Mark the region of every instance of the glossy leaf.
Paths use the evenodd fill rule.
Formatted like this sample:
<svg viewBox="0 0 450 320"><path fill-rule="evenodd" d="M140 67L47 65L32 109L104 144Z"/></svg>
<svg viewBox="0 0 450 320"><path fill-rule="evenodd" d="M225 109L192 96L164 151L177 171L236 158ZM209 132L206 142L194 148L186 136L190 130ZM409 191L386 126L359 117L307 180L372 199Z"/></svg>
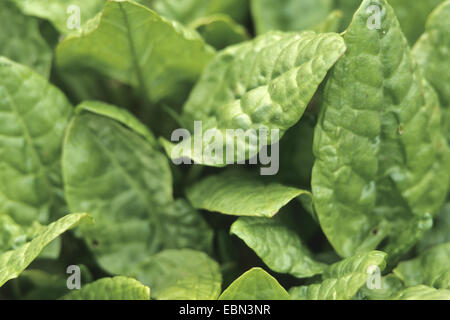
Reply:
<svg viewBox="0 0 450 320"><path fill-rule="evenodd" d="M40 75L26 67L0 57L0 123L0 211L14 219L17 224L29 226L34 220L46 224L49 220L50 212L57 203L57 197L62 184L61 177L61 151L64 132L72 114L72 108L63 93Z"/></svg>
<svg viewBox="0 0 450 320"><path fill-rule="evenodd" d="M332 33L318 34L313 32L295 33L272 32L251 41L225 49L210 63L192 92L184 108L184 123L188 123L190 129L195 128L194 121L201 121L204 136L189 137L180 142L175 149L168 150L172 159L189 158L200 164L215 166L227 163L231 160L252 159L263 146L277 143L278 139L271 130L279 130L279 137L283 136L284 132L297 123L327 72L345 51L345 46L340 36ZM202 148L197 147L196 139L202 144ZM219 150L212 156L213 150ZM237 151L231 154L227 150ZM260 138L264 132L269 133ZM235 137L239 141L235 145Z"/></svg>
<svg viewBox="0 0 450 320"><path fill-rule="evenodd" d="M196 208L224 214L240 216L265 217L272 217L286 204L301 194L307 193L307 191L281 185L282 184L266 182L263 178L259 179L241 172L226 171L218 175L208 177L196 184L187 190L187 196L192 205Z"/></svg>
<svg viewBox="0 0 450 320"><path fill-rule="evenodd" d="M13 0L25 14L48 20L52 23L59 32L66 34L78 28L96 15L102 8L106 2L106 0L25 0Z"/></svg>
<svg viewBox="0 0 450 320"><path fill-rule="evenodd" d="M190 250L165 250L151 257L140 263L135 272L138 279L152 288L152 297L161 300L215 300L220 295L222 278L220 272L219 265L205 254L201 252Z"/></svg>
<svg viewBox="0 0 450 320"><path fill-rule="evenodd" d="M289 295L282 286L278 283L276 279L260 268L252 268L237 279L225 290L219 298L219 300L289 300Z"/></svg>
<svg viewBox="0 0 450 320"><path fill-rule="evenodd" d="M405 289L391 297L391 300L450 300L450 290L442 289L437 289L428 287L426 286L420 285L418 286L412 287Z"/></svg>
<svg viewBox="0 0 450 320"><path fill-rule="evenodd" d="M291 297L295 300L347 300L351 299L356 295L363 285L365 285L377 271L381 273L384 269L386 265L386 254L378 251L373 251L368 253L356 255L352 257L345 259L330 266L322 273L322 282L307 286L295 287L290 290Z"/></svg>
<svg viewBox="0 0 450 320"><path fill-rule="evenodd" d="M306 245L302 243L300 236L285 223L277 217L271 219L263 218L241 217L232 226L230 232L243 240L264 262L270 269L278 273L285 273L290 274L298 278L307 278L322 273L326 265L315 260Z"/></svg>
<svg viewBox="0 0 450 320"><path fill-rule="evenodd" d="M42 36L39 29L38 20L23 15L13 3L8 0L0 2L0 30L2 30L0 37L0 56L4 56L19 63L23 64L33 69L45 77L49 77L52 55L51 50Z"/></svg>
<svg viewBox="0 0 450 320"><path fill-rule="evenodd" d="M348 50L332 71L325 88L323 108L315 134L314 149L316 160L313 170L312 185L316 208L322 229L339 255L346 256L376 248L382 240L386 239L386 250L391 254L390 259L395 260L414 245L431 225L431 216L437 213L445 198L448 188L448 148L440 132L440 116L437 99L433 91L422 78L410 53L408 44L402 33L392 8L383 0L365 0L355 15L351 24L344 37ZM380 30L368 28L367 22L372 13L366 9L377 4L382 10Z"/></svg>
<svg viewBox="0 0 450 320"><path fill-rule="evenodd" d="M189 26L198 31L200 35L204 38L206 42L218 50L224 49L228 46L242 42L249 39L249 36L244 27L238 24L228 16L216 14L216 15L209 16L197 19Z"/></svg>
<svg viewBox="0 0 450 320"><path fill-rule="evenodd" d="M406 286L427 285L427 286L445 289L450 289L450 243L446 243L427 250L414 259L402 262L398 265L394 272L399 278L403 280Z"/></svg>
<svg viewBox="0 0 450 320"><path fill-rule="evenodd" d="M82 222L89 221L89 215L85 214L70 214L47 226L40 235L36 236L33 240L24 244L17 249L5 252L0 255L0 287L6 282L19 276L21 272L27 268L29 264L33 261L48 244L64 232L75 227Z"/></svg>
<svg viewBox="0 0 450 320"><path fill-rule="evenodd" d="M120 276L110 278L104 278L84 286L78 290L74 290L70 293L64 296L62 299L67 300L150 300L150 288L141 284L140 282L134 279Z"/></svg>
<svg viewBox="0 0 450 320"><path fill-rule="evenodd" d="M176 22L168 20L146 7L131 1L123 1L113 0L107 2L101 14L84 26L80 32L73 33L60 43L57 49L57 65L66 68L73 66L78 69L82 66L95 69L108 76L135 87L144 95L154 102L170 97L175 93L180 97L189 89L199 76L205 65L214 56L214 50L205 44L199 35Z"/></svg>
<svg viewBox="0 0 450 320"><path fill-rule="evenodd" d="M82 208L93 215L97 222L95 226L82 228L83 236L102 267L113 274L127 274L139 261L165 247L166 248L187 248L210 249L211 231L199 214L183 201L174 202L172 195L171 174L167 160L148 137L149 133L129 114L112 106L99 107L98 103L79 106L78 112L70 124L64 145L63 166L66 198L72 212Z"/></svg>

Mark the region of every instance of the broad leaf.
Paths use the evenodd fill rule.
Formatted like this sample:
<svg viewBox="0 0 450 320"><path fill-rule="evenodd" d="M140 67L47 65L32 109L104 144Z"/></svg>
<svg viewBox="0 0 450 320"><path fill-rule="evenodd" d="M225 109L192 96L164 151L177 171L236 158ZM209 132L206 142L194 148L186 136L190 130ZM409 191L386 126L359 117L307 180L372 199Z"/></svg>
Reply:
<svg viewBox="0 0 450 320"><path fill-rule="evenodd" d="M25 242L27 238L25 230L10 217L4 214L0 214L0 254L4 252L9 250L14 249L21 245Z"/></svg>
<svg viewBox="0 0 450 320"><path fill-rule="evenodd" d="M273 217L284 206L293 199L302 194L309 193L306 191L281 185L282 184L266 182L263 178L254 177L243 172L226 171L221 174L208 177L191 187L187 191L187 196L193 206L196 208L224 214L240 216L265 217Z"/></svg>
<svg viewBox="0 0 450 320"><path fill-rule="evenodd" d="M418 285L420 286L411 287L401 291L391 297L391 300L450 300L450 290L442 289L437 289L429 287L422 285Z"/></svg>
<svg viewBox="0 0 450 320"><path fill-rule="evenodd" d="M107 2L103 11L94 19L84 26L80 32L73 33L60 43L57 49L57 64L62 67L87 67L95 69L108 76L136 87L141 93L153 102L157 102L165 98L171 98L175 93L180 99L186 93L199 76L204 67L214 54L214 50L205 44L199 35L176 22L163 18L153 11L137 3L130 1L111 0Z"/></svg>
<svg viewBox="0 0 450 320"><path fill-rule="evenodd" d="M357 255L338 262L328 267L322 274L322 282L307 286L295 287L290 290L291 298L297 300L345 300L352 299L360 289L364 285L371 280L372 275L382 271L386 266L386 254L379 251L373 251L371 252Z"/></svg>
<svg viewBox="0 0 450 320"><path fill-rule="evenodd" d="M31 262L36 258L47 245L64 232L77 226L81 222L89 220L89 215L85 214L70 214L49 225L37 236L32 240L22 245L17 249L5 252L0 255L0 287L6 282L19 276L22 271L26 269Z"/></svg>
<svg viewBox="0 0 450 320"><path fill-rule="evenodd" d="M0 2L0 30L2 30L0 37L0 56L4 56L19 63L21 63L33 69L45 77L49 77L52 55L51 50L42 36L39 30L38 20L33 18L27 17L20 12L13 3L8 0Z"/></svg>
<svg viewBox="0 0 450 320"><path fill-rule="evenodd" d="M220 272L219 265L205 254L201 252L190 250L165 250L155 255L150 257L137 266L135 273L138 279L152 288L152 297L161 300L216 300L220 293L222 277Z"/></svg>
<svg viewBox="0 0 450 320"><path fill-rule="evenodd" d="M300 236L289 226L287 222L283 221L280 216L271 219L265 218L240 217L232 226L230 232L243 240L264 262L270 269L278 273L285 273L290 274L298 278L307 278L322 273L326 266L325 264L315 261L306 245L302 243Z"/></svg>
<svg viewBox="0 0 450 320"><path fill-rule="evenodd" d="M431 215L436 214L445 199L448 188L448 148L440 132L440 115L436 95L422 78L410 53L409 47L391 7L383 0L365 0L355 15L351 24L344 37L348 50L332 71L325 88L323 108L315 131L314 150L316 161L313 169L312 186L317 213L324 232L338 253L343 256L347 256L376 248L382 240L386 239L386 251L392 254L389 258L395 260L414 245L431 225ZM367 22L372 13L366 9L374 5L380 6L382 12L380 29L368 28Z"/></svg>
<svg viewBox="0 0 450 320"><path fill-rule="evenodd" d="M216 15L209 16L197 19L190 26L191 28L196 29L208 44L219 50L226 48L228 46L242 42L249 39L249 36L244 27L238 24L228 16L216 14Z"/></svg>
<svg viewBox="0 0 450 320"><path fill-rule="evenodd" d="M424 70L424 74L426 78L434 88L438 94L443 110L444 117L443 121L445 133L448 141L450 141L450 1L446 1L432 12L428 20L426 27L426 31L415 45L413 52L419 64Z"/></svg>
<svg viewBox="0 0 450 320"><path fill-rule="evenodd" d="M256 31L260 34L273 30L294 31L307 30L318 24L327 18L327 16L333 8L333 0L251 0L252 13Z"/></svg>
<svg viewBox="0 0 450 320"><path fill-rule="evenodd" d="M120 276L110 278L104 278L84 286L79 290L74 290L70 293L64 296L62 299L67 300L150 300L150 288L141 284L140 282L134 279Z"/></svg>
<svg viewBox="0 0 450 320"><path fill-rule="evenodd" d="M194 121L201 121L201 128L195 128L193 137L184 138L174 149L167 148L172 159L189 158L200 164L218 166L228 163L253 158L263 146L278 143L277 132L268 130L279 130L278 135L282 137L285 131L297 123L327 72L346 50L341 36L332 33L318 34L313 32L295 33L272 32L245 43L230 47L220 52L206 68L184 107L184 118L190 129L196 127ZM205 132L204 136L199 136L200 129Z"/></svg>
<svg viewBox="0 0 450 320"><path fill-rule="evenodd" d="M403 280L406 286L427 285L427 286L445 289L450 289L450 242L428 249L417 257L411 260L402 262L398 265L394 272L399 278Z"/></svg>
<svg viewBox="0 0 450 320"><path fill-rule="evenodd" d="M225 290L219 298L219 300L289 300L289 295L283 287L278 283L276 279L260 268L252 268L237 279Z"/></svg>
<svg viewBox="0 0 450 320"><path fill-rule="evenodd" d="M66 34L78 28L96 15L102 8L107 1L105 0L25 0L10 0L16 3L19 8L26 14L48 20L52 23L59 32Z"/></svg>
<svg viewBox="0 0 450 320"><path fill-rule="evenodd" d="M21 225L30 225L34 220L46 224L49 220L50 211L59 203L57 198L62 184L61 177L61 151L64 132L72 114L72 108L63 93L40 75L26 67L15 63L5 58L0 57L0 123L0 211L10 216L17 223Z"/></svg>
<svg viewBox="0 0 450 320"><path fill-rule="evenodd" d="M418 244L418 251L422 252L427 249L432 247L438 245L448 242L450 242L450 204L448 201L445 206L441 210L434 220L432 229L426 232L421 240Z"/></svg>
<svg viewBox="0 0 450 320"><path fill-rule="evenodd" d="M171 174L167 159L157 148L149 137L150 133L135 119L124 111L111 106L102 106L97 103L88 103L79 107L78 112L69 126L64 146L63 165L66 199L72 211L82 210L91 213L96 220L97 224L82 229L83 237L103 268L113 274L125 274L141 260L151 254L155 253L162 248L182 248L187 247L205 249L210 247L211 231L199 214L183 201L174 202L172 195Z"/></svg>

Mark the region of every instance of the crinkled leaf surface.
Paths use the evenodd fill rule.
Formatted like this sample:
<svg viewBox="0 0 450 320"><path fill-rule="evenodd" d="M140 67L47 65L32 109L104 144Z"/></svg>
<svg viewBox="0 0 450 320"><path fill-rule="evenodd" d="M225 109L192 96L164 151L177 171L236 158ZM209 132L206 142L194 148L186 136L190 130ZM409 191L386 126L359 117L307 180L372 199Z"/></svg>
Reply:
<svg viewBox="0 0 450 320"><path fill-rule="evenodd" d="M244 27L238 24L228 16L220 14L209 16L197 19L189 27L196 29L206 42L218 50L224 49L228 46L242 42L249 39L249 36Z"/></svg>
<svg viewBox="0 0 450 320"><path fill-rule="evenodd" d="M423 285L419 285L405 289L392 296L390 300L450 300L450 290L442 289L437 289L429 287Z"/></svg>
<svg viewBox="0 0 450 320"><path fill-rule="evenodd" d="M301 194L308 193L307 191L285 186L280 184L267 182L261 177L260 178L247 175L243 172L225 171L218 175L208 177L191 187L187 191L187 196L192 205L196 208L224 214L240 216L267 217L272 217L284 206L289 202Z"/></svg>
<svg viewBox="0 0 450 320"><path fill-rule="evenodd" d="M443 0L427 0L423 1L399 0L389 0L390 5L394 8L395 13L400 23L402 29L406 37L411 45L414 44L424 31L426 20L428 16L436 6L438 6Z"/></svg>
<svg viewBox="0 0 450 320"><path fill-rule="evenodd" d="M174 21L167 20L148 8L134 2L128 1L111 0L107 2L101 14L84 26L80 32L73 33L60 43L57 49L57 64L62 67L87 67L95 69L108 76L134 86L153 102L157 102L165 98L169 98L173 95L182 98L199 76L204 67L213 56L215 51L211 47L207 46L197 33L186 28Z"/></svg>
<svg viewBox="0 0 450 320"><path fill-rule="evenodd" d="M150 288L142 284L138 281L134 279L121 276L110 278L104 278L84 286L78 290L74 290L70 293L64 296L62 299L67 300L150 300Z"/></svg>
<svg viewBox="0 0 450 320"><path fill-rule="evenodd" d="M0 253L13 249L14 249L19 245L23 244L26 240L26 234L25 230L10 217L4 214L0 214Z"/></svg>
<svg viewBox="0 0 450 320"><path fill-rule="evenodd" d="M90 216L86 214L70 214L49 225L37 236L32 240L24 244L17 249L5 252L0 255L0 287L9 280L15 278L34 260L47 245L61 234L67 230L75 227L80 223L90 219Z"/></svg>
<svg viewBox="0 0 450 320"><path fill-rule="evenodd" d="M63 168L66 197L71 210L83 208L95 217L97 224L82 229L83 236L103 268L112 273L128 274L128 270L142 259L164 247L169 248L191 247L201 249L209 249L211 239L211 231L198 213L182 200L175 202L172 197L172 179L170 170L166 157L148 140L147 131L141 133L142 126L123 110L114 111L115 107L107 106L101 109L95 104L90 106L83 105L70 124L64 145L63 160Z"/></svg>
<svg viewBox="0 0 450 320"><path fill-rule="evenodd" d="M328 14L333 8L333 0L251 0L251 8L256 31L260 34L273 30L294 31L307 30L326 19Z"/></svg>
<svg viewBox="0 0 450 320"><path fill-rule="evenodd" d="M4 56L10 59L28 66L36 71L45 77L48 77L50 71L52 55L51 50L42 36L39 30L38 20L33 18L27 17L21 13L13 3L8 0L0 2L0 30L2 30L0 34L0 56Z"/></svg>
<svg viewBox="0 0 450 320"><path fill-rule="evenodd" d="M29 225L36 220L42 223L48 222L50 211L56 202L56 194L62 185L60 169L61 163L61 151L64 132L72 114L71 106L61 91L52 85L40 75L26 67L0 57L0 203L0 211L8 215L21 225Z"/></svg>
<svg viewBox="0 0 450 320"><path fill-rule="evenodd" d="M24 0L11 0L26 14L48 20L52 23L59 32L66 34L77 28L78 21L82 25L95 16L103 7L107 0Z"/></svg>
<svg viewBox="0 0 450 320"><path fill-rule="evenodd" d="M288 224L278 216L270 219L266 218L240 217L232 226L230 232L243 240L264 262L270 269L278 273L285 273L290 274L298 278L307 278L322 273L326 265L315 260L312 255L307 246L303 244L301 239L295 230L291 229Z"/></svg>
<svg viewBox="0 0 450 320"><path fill-rule="evenodd" d="M220 295L222 278L218 264L204 253L192 250L183 249L185 250L165 250L153 256L149 257L138 266L135 272L138 279L152 288L152 297L161 300L215 300Z"/></svg>
<svg viewBox="0 0 450 320"><path fill-rule="evenodd" d="M437 92L443 109L444 119L443 119L446 136L448 141L450 141L450 1L446 1L437 7L429 17L426 27L426 31L418 41L413 49L413 53L419 64L424 70L424 74L426 78Z"/></svg>
<svg viewBox="0 0 450 320"><path fill-rule="evenodd" d="M345 300L352 299L376 270L377 267L380 272L386 267L386 254L379 251L374 251L364 254L359 254L336 263L325 269L322 275L323 282L306 286L291 288L290 293L292 299L299 300Z"/></svg>
<svg viewBox="0 0 450 320"><path fill-rule="evenodd" d="M437 212L445 199L448 187L448 148L440 132L440 116L437 98L433 91L423 80L410 53L407 42L402 33L391 7L383 0L365 0L355 15L351 25L344 36L348 49L344 57L336 64L325 87L323 109L315 132L314 149L316 160L313 171L312 186L317 213L324 232L338 253L343 256L349 256L359 251L365 251L375 248L383 239L387 239L387 249L393 259L410 249L426 229L431 227L431 216ZM382 7L381 29L368 29L367 24L370 13L366 9L374 4Z"/></svg>
<svg viewBox="0 0 450 320"><path fill-rule="evenodd" d="M261 268L252 268L237 279L223 292L219 298L219 300L289 300L289 295L283 287L279 284L277 280Z"/></svg>
<svg viewBox="0 0 450 320"><path fill-rule="evenodd" d="M411 260L401 262L394 271L395 274L405 282L406 286L427 285L427 286L445 289L450 289L450 242L437 246L433 247L420 254L419 256Z"/></svg>
<svg viewBox="0 0 450 320"><path fill-rule="evenodd" d="M280 137L288 129L297 123L327 72L346 50L341 36L332 33L318 34L313 32L293 33L271 32L248 42L230 47L220 52L206 68L184 107L184 118L190 129L194 128L194 121L200 121L204 132L209 131L203 137L187 138L169 152L172 158L190 158L201 164L214 166L236 160L253 158L263 146L278 142L271 131L265 141L257 137L264 130L270 129L279 130ZM218 151L212 156L211 148ZM225 150L237 151L231 154ZM198 140L202 148L197 147Z"/></svg>

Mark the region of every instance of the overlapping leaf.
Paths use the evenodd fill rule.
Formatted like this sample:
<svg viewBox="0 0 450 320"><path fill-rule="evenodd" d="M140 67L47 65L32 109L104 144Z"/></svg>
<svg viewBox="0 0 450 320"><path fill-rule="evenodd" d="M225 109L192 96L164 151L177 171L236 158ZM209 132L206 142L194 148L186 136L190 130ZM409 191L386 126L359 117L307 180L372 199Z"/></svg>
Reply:
<svg viewBox="0 0 450 320"><path fill-rule="evenodd" d="M322 276L323 282L307 286L295 287L290 290L291 298L297 300L348 300L353 298L364 284L366 284L372 275L382 271L386 266L386 254L379 251L374 251L357 255L341 261L330 266L323 272Z"/></svg>
<svg viewBox="0 0 450 320"><path fill-rule="evenodd" d="M278 282L278 281L261 268L253 268L242 275L231 284L222 294L219 298L219 300L289 300L289 295L283 287Z"/></svg>
<svg viewBox="0 0 450 320"><path fill-rule="evenodd" d="M64 145L63 160L63 169L66 197L71 211L81 210L89 212L96 218L97 224L82 229L83 236L103 268L114 274L127 274L139 261L163 248L181 248L188 247L208 250L210 246L211 232L198 213L182 200L175 202L172 197L172 179L170 169L166 158L157 148L148 130L129 114L112 106L88 102L79 107L77 114L71 122Z"/></svg>
<svg viewBox="0 0 450 320"><path fill-rule="evenodd" d="M40 253L47 245L61 234L67 230L76 227L81 222L89 220L89 215L85 214L70 214L49 225L37 236L32 240L22 245L17 249L5 252L0 255L0 287L6 282L17 277Z"/></svg>
<svg viewBox="0 0 450 320"><path fill-rule="evenodd" d="M87 67L95 69L108 76L134 86L145 96L153 102L171 98L180 100L198 78L204 67L214 55L214 50L205 44L199 35L176 22L162 17L146 7L131 1L124 1L112 0L107 2L101 14L84 26L82 30L67 37L57 48L57 64L62 67Z"/></svg>
<svg viewBox="0 0 450 320"><path fill-rule="evenodd" d="M272 270L279 273L287 273L299 278L304 278L313 276L322 273L326 265L315 260L306 245L302 243L302 240L296 231L289 227L288 223L277 217L270 219L264 218L241 217L231 227L230 233L234 234L243 240L264 262Z"/></svg>
<svg viewBox="0 0 450 320"><path fill-rule="evenodd" d="M357 252L376 248L382 240L386 238L386 249L394 260L413 246L431 224L431 215L436 214L445 199L448 187L448 148L440 132L440 116L437 98L433 91L422 78L410 53L409 47L391 7L383 0L365 0L355 15L352 22L344 37L348 48L346 55L336 64L325 87L323 108L315 134L314 149L316 160L313 171L312 183L315 205L322 228L339 255L349 256ZM379 6L382 14L380 29L369 28L367 23L371 13L366 8L374 5Z"/></svg>
<svg viewBox="0 0 450 320"><path fill-rule="evenodd" d="M216 300L220 293L222 277L220 272L219 265L205 254L201 252L190 250L165 250L151 257L149 257L137 266L135 273L138 279L152 288L152 297L161 300Z"/></svg>
<svg viewBox="0 0 450 320"><path fill-rule="evenodd" d="M0 124L0 211L10 216L17 223L23 225L30 225L34 221L48 223L50 212L55 206L62 183L61 178L61 151L64 132L72 114L72 108L63 93L40 75L26 67L15 63L5 58L0 58Z"/></svg>
<svg viewBox="0 0 450 320"><path fill-rule="evenodd" d="M413 52L419 64L424 70L424 74L426 78L437 92L440 100L443 111L443 121L445 133L448 141L450 141L450 49L450 1L445 1L430 15L426 27L426 31L415 45Z"/></svg>
<svg viewBox="0 0 450 320"><path fill-rule="evenodd" d="M191 130L195 127L194 121L201 121L204 136L187 137L174 148L166 148L172 159L183 158L190 158L201 164L216 166L243 159L250 159L257 155L262 147L279 142L271 129L278 130L280 138L285 131L297 123L327 72L346 50L341 36L332 33L318 34L313 32L295 33L272 32L259 37L251 41L225 49L210 63L192 92L184 108L184 119ZM201 148L196 145L201 144Z"/></svg>
<svg viewBox="0 0 450 320"><path fill-rule="evenodd" d="M134 279L120 276L110 278L105 278L101 279L82 287L80 290L75 290L63 297L64 300L150 300L150 288L141 284L140 282Z"/></svg>

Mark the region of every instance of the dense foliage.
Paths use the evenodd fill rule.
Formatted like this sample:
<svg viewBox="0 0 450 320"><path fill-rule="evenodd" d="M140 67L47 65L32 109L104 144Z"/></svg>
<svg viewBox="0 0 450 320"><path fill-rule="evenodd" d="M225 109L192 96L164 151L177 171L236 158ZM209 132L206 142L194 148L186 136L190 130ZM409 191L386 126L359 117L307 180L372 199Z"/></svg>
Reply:
<svg viewBox="0 0 450 320"><path fill-rule="evenodd" d="M238 299L450 299L450 147L450 0L27 0L1 0L0 5L0 233L0 299ZM278 134L262 139L229 140L229 130L262 132L264 128ZM181 127L194 134L181 142L172 136ZM211 136L198 140L195 136L198 122ZM268 173L268 152L276 171Z"/></svg>

